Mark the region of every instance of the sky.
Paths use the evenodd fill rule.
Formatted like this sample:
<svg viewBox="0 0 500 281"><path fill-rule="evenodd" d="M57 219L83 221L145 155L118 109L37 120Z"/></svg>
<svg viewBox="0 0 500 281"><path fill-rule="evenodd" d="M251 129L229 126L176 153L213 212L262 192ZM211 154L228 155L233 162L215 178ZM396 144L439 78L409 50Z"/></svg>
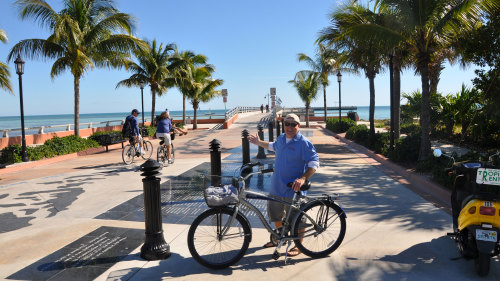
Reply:
<svg viewBox="0 0 500 281"><path fill-rule="evenodd" d="M154 39L165 44L176 43L180 51L188 50L205 55L216 68L213 78L224 79L224 84L219 88L228 90L228 100L225 106L221 96L209 102L200 104L201 110L232 108L238 106L259 106L266 103L270 88L276 88L277 96L282 100L285 107L299 107L304 106L296 91L288 81L293 79L297 71L308 69L308 65L297 60L297 53L305 53L312 57L316 51L315 41L320 30L329 25L329 16L339 5L339 0L316 0L312 2L297 0L260 0L246 1L224 0L141 0L115 0L116 7L122 12L131 14L136 20L136 29L134 33L137 37L150 40ZM24 108L25 115L70 114L74 113L74 98L73 77L68 71L51 80L50 70L54 60L29 60L25 58L25 72L22 77ZM141 92L139 88L116 88L116 83L132 75L125 70L107 69L93 69L80 80L80 113L129 112L132 108L141 108ZM0 116L15 116L20 114L19 97L19 84L14 63L6 61L11 48L22 39L47 38L50 33L31 20L21 20L13 0L0 0L0 29L5 30L10 41L6 44L0 44L0 60L7 63L10 67L14 96L0 88ZM363 74L356 75L344 73L341 85L341 100L343 106L369 106L369 83ZM457 66L451 66L447 64L438 86L438 91L446 94L459 92L462 83L471 86L474 75L474 67L465 70ZM182 110L182 96L177 89L173 88L156 100L156 110ZM387 69L375 78L376 106L389 106L389 76ZM421 88L420 76L415 76L413 70L406 70L402 75L402 92L411 92ZM327 106L338 106L339 85L335 76L330 76L330 85L327 89ZM151 111L151 93L147 86L144 90L144 111ZM323 107L323 94L321 89L311 106ZM46 0L57 11L61 10L61 0ZM192 105L187 101L186 108L192 110Z"/></svg>

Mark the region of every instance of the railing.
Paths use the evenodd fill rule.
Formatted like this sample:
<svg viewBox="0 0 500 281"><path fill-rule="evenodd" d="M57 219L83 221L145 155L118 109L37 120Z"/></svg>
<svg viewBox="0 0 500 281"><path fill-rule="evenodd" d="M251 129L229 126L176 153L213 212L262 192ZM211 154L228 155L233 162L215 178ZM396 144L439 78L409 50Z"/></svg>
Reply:
<svg viewBox="0 0 500 281"><path fill-rule="evenodd" d="M260 111L260 107L242 107L238 106L228 111L225 119L227 120L231 118L235 115L241 113L251 112L256 111Z"/></svg>

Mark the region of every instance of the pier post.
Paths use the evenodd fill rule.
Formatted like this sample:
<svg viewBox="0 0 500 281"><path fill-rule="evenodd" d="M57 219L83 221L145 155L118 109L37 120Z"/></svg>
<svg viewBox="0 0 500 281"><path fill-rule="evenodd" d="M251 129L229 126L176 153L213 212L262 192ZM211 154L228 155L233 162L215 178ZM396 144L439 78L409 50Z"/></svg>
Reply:
<svg viewBox="0 0 500 281"><path fill-rule="evenodd" d="M250 153L249 142L248 138L249 134L248 130L244 129L242 132L242 164L244 165L248 163L250 163Z"/></svg>
<svg viewBox="0 0 500 281"><path fill-rule="evenodd" d="M219 149L221 145L220 141L216 139L213 139L210 143L209 147L210 147L211 170L211 185L214 186L221 186L221 152Z"/></svg>
<svg viewBox="0 0 500 281"><path fill-rule="evenodd" d="M256 158L261 159L265 159L266 157L264 150L265 149L259 146L258 149L258 153L256 157ZM258 125L258 133L259 139L264 140L264 136L263 127L260 125Z"/></svg>

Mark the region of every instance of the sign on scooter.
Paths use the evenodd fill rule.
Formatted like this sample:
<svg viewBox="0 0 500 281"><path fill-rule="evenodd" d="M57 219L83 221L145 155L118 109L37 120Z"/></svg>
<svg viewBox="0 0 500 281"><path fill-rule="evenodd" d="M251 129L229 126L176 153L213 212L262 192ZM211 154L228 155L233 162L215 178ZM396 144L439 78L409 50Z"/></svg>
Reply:
<svg viewBox="0 0 500 281"><path fill-rule="evenodd" d="M477 171L476 182L476 183L481 184L500 185L500 170L496 169L479 168Z"/></svg>
<svg viewBox="0 0 500 281"><path fill-rule="evenodd" d="M492 230L490 230L476 229L476 240L486 241L491 242L497 242L497 232Z"/></svg>

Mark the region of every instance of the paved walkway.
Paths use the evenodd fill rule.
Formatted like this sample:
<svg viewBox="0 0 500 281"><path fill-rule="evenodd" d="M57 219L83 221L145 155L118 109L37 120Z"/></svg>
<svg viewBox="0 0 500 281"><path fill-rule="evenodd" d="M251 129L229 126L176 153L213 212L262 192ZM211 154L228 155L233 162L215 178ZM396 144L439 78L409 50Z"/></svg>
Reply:
<svg viewBox="0 0 500 281"><path fill-rule="evenodd" d="M271 258L272 249L261 248L270 236L261 225L252 223L253 238L246 256L233 267L219 271L209 270L196 263L189 254L186 241L188 228L196 213L206 208L199 194L185 189L190 175L206 171L209 161L208 142L216 138L222 142L224 171L239 166L239 147L241 143L241 131L245 128L256 134L256 124L267 115L258 113L244 115L228 130L191 132L186 136L176 138L176 163L162 169L162 207L168 215L164 219L164 235L171 248L172 257L161 261L145 261L138 256L144 239L144 219L141 205L142 177L135 171L143 161L128 166L121 164L121 149L117 148L105 153L95 154L0 175L0 278L10 280L137 280L164 280L168 279L191 280L260 280L266 278L277 280L303 279L328 280L476 280L472 261L451 260L459 255L454 244L446 235L451 226L445 203L438 200L432 203L423 198L435 198L425 181L416 181L393 167L386 161L323 129L304 129L300 130L311 139L320 155L321 167L312 179L314 193L341 193L340 202L347 214L347 235L340 248L327 258L314 260L301 254L284 264L283 259L276 261ZM496 259L492 264L490 275L482 280L500 280L500 262ZM152 140L156 149L158 141ZM252 156L257 151L252 146ZM419 192L420 196L407 187Z"/></svg>

